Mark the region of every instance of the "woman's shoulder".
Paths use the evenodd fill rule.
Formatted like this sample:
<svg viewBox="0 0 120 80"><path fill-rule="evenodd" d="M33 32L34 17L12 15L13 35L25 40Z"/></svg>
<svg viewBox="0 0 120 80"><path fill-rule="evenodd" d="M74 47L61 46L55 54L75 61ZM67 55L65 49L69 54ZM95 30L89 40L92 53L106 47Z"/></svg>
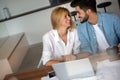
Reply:
<svg viewBox="0 0 120 80"><path fill-rule="evenodd" d="M57 31L53 29L47 32L43 35L43 38L49 38L50 36L54 36L54 35L56 32Z"/></svg>

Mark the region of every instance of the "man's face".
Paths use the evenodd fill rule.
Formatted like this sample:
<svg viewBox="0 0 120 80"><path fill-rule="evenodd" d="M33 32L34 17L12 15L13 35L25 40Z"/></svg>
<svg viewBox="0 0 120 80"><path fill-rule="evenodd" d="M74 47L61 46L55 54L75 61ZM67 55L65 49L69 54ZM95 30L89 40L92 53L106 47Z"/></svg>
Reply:
<svg viewBox="0 0 120 80"><path fill-rule="evenodd" d="M82 9L78 6L75 7L75 8L77 12L77 16L80 20L81 24L82 23L88 20L89 17L87 13Z"/></svg>

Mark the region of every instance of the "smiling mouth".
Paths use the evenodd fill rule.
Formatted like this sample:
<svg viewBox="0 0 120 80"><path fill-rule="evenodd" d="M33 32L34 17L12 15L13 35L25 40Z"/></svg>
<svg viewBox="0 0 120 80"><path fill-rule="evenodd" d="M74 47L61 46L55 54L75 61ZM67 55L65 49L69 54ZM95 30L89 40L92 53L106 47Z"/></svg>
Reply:
<svg viewBox="0 0 120 80"><path fill-rule="evenodd" d="M70 21L65 21L68 23L70 23Z"/></svg>
<svg viewBox="0 0 120 80"><path fill-rule="evenodd" d="M82 20L81 16L80 19L79 17L80 21Z"/></svg>

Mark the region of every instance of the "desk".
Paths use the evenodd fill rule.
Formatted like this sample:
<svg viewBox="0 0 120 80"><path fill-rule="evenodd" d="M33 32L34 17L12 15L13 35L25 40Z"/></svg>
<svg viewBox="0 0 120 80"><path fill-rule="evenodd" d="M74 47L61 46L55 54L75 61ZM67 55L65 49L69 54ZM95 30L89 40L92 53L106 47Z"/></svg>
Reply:
<svg viewBox="0 0 120 80"><path fill-rule="evenodd" d="M4 80L9 80L10 78L10 77L14 76L18 78L18 80L40 80L41 77L46 76L47 76L48 72L52 71L53 70L52 67L40 67L42 68L38 68L27 71L16 73L10 74L6 76Z"/></svg>
<svg viewBox="0 0 120 80"><path fill-rule="evenodd" d="M8 79L12 76L14 76L18 78L18 80L40 80L41 77L46 76L47 76L48 72L52 71L53 70L52 67L40 67L42 68L33 69L28 71L17 73L10 74L6 76L4 80L10 80ZM111 57L106 54L107 53L104 53L100 54L96 54L89 57L90 60L95 70L96 66L96 62L99 61L107 59L108 59L112 60L110 61L120 59L120 57L118 56L113 56Z"/></svg>

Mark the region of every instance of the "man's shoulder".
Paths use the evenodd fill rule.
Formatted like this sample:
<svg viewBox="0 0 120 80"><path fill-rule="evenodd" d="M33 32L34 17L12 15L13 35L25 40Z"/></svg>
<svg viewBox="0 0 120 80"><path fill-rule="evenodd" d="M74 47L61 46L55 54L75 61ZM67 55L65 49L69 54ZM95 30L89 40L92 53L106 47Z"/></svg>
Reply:
<svg viewBox="0 0 120 80"><path fill-rule="evenodd" d="M89 23L87 21L83 23L79 23L77 26L77 31L78 29L82 30L87 28Z"/></svg>
<svg viewBox="0 0 120 80"><path fill-rule="evenodd" d="M89 27L90 28L92 28L88 25L87 25L86 21L85 23L79 24L79 26L77 26L77 33L78 31L79 35L84 35L82 34L87 35Z"/></svg>
<svg viewBox="0 0 120 80"><path fill-rule="evenodd" d="M85 24L88 24L87 20L86 22L80 23L82 22L78 23L77 27L82 27L87 25Z"/></svg>
<svg viewBox="0 0 120 80"><path fill-rule="evenodd" d="M98 15L101 17L107 18L106 17L110 18L114 17L118 17L118 15L114 13L110 12L104 13L106 12L98 12Z"/></svg>

